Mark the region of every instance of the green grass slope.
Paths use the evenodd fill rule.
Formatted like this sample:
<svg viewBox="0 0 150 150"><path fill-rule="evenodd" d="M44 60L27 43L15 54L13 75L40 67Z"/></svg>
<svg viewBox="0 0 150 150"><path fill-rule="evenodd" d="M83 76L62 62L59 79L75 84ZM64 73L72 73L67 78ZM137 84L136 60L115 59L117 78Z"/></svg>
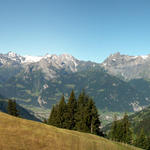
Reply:
<svg viewBox="0 0 150 150"><path fill-rule="evenodd" d="M139 149L131 146L113 142L103 138L93 135L90 134L67 130L58 128L37 122L27 120L14 117L0 112L0 150L141 150Z"/></svg>

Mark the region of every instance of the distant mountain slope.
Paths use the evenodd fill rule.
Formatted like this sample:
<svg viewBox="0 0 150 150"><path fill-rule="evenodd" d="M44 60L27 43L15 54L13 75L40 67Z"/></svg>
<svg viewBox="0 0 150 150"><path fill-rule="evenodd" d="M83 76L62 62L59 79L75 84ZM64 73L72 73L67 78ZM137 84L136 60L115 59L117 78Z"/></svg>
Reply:
<svg viewBox="0 0 150 150"><path fill-rule="evenodd" d="M101 69L93 68L95 69L90 69L83 71L73 73L69 73L61 74L61 77L57 77L57 79L49 80L44 79L44 74L39 71L33 71L29 73L21 73L11 78L0 87L0 92L5 96L9 98L16 98L17 102L24 105L49 108L58 101L63 93L64 93L67 100L68 94L73 88L77 96L83 88L89 95L93 97L99 109L105 109L111 111L136 111L142 109L145 105L149 105L150 103L149 101L145 100L145 96L127 83L121 80L106 73Z"/></svg>
<svg viewBox="0 0 150 150"><path fill-rule="evenodd" d="M23 56L18 55L12 52L5 54L0 54L0 93L3 93L4 96L10 98L15 98L19 104L26 107L31 109L37 113L40 113L39 108L43 110L50 109L53 104L58 102L63 92L66 99L67 99L71 90L74 89L76 94L78 95L80 91L84 88L89 95L92 96L95 102L99 109L104 109L110 111L118 111L122 112L127 111L137 111L150 104L150 97L145 96L144 93L137 89L133 86L128 83L121 80L114 76L110 75L104 70L100 64L88 61L89 62L78 60L72 56L67 54L57 55L47 55L39 57ZM121 56L118 59L120 60L123 56L117 55Z"/></svg>
<svg viewBox="0 0 150 150"><path fill-rule="evenodd" d="M141 131L142 127L146 135L147 133L148 137L150 133L150 107L149 107L147 108L146 108L141 111L134 114L130 116L129 117L129 118L131 122L132 127L135 133L140 133L140 129Z"/></svg>
<svg viewBox="0 0 150 150"><path fill-rule="evenodd" d="M134 150L139 150L141 149L137 148L124 144L113 142L108 140L91 134L83 133L78 132L69 130L61 129L51 126L50 126L40 123L27 120L18 118L2 113L0 113L0 119L1 117L0 126L0 134L1 132L0 144L1 150L14 150L12 149L18 150L22 149L35 150L84 150Z"/></svg>
<svg viewBox="0 0 150 150"><path fill-rule="evenodd" d="M150 79L150 55L140 56L135 56L121 55L120 53L116 53L111 55L100 65L103 67L111 74L125 79L126 80L136 79L141 78L146 78Z"/></svg>
<svg viewBox="0 0 150 150"><path fill-rule="evenodd" d="M148 99L150 96L150 80L140 79L134 79L132 80L131 80L128 82L133 88L142 93L144 94L142 95L146 95L144 96L148 98L146 98L148 102L149 99Z"/></svg>
<svg viewBox="0 0 150 150"><path fill-rule="evenodd" d="M29 111L17 104L16 106L18 111L19 111L19 114L21 118L23 118L36 121L41 121L35 117L35 116L31 114L31 111L29 114ZM8 112L7 109L8 103L6 99L4 100L5 99L0 99L0 111L7 113Z"/></svg>
<svg viewBox="0 0 150 150"><path fill-rule="evenodd" d="M143 128L143 129L146 135L147 134L149 137L150 133L150 106L146 108L145 108L142 110L131 115L129 115L129 119L131 126L132 129L135 134L139 134L142 128ZM107 124L107 125L103 127L103 131L107 133L109 131L110 131L112 124L113 123L111 123Z"/></svg>

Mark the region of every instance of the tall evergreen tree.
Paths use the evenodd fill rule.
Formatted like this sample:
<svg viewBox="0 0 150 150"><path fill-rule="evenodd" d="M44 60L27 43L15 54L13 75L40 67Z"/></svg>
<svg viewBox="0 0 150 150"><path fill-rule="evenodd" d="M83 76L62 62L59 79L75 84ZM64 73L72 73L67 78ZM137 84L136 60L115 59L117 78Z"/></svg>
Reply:
<svg viewBox="0 0 150 150"><path fill-rule="evenodd" d="M122 134L123 134L122 138L122 142L130 144L132 139L132 132L130 128L130 123L128 119L128 115L125 113L124 117L122 121Z"/></svg>
<svg viewBox="0 0 150 150"><path fill-rule="evenodd" d="M12 100L8 100L8 104L7 108L8 114L13 115L13 101Z"/></svg>
<svg viewBox="0 0 150 150"><path fill-rule="evenodd" d="M99 135L100 133L100 129L99 131L100 124L98 112L96 107L92 99L87 96L84 91L79 95L79 97L77 102L77 106L76 121L76 129L79 131L87 132Z"/></svg>
<svg viewBox="0 0 150 150"><path fill-rule="evenodd" d="M14 100L12 104L14 105L12 105L13 115L17 117L19 116L19 113L17 109L16 101Z"/></svg>
<svg viewBox="0 0 150 150"><path fill-rule="evenodd" d="M48 120L48 124L56 126L61 128L65 128L65 123L66 119L65 121L66 106L64 95L63 94L58 105L57 103L55 106L54 105L50 114L50 116Z"/></svg>
<svg viewBox="0 0 150 150"><path fill-rule="evenodd" d="M117 139L117 126L118 128L117 123L117 117L118 116L114 115L114 121L113 121L110 133L110 137L111 139L116 141Z"/></svg>
<svg viewBox="0 0 150 150"><path fill-rule="evenodd" d="M65 99L63 94L62 96L58 106L57 118L58 122L58 127L63 128L65 127L66 121L66 115L65 117L66 113L66 104Z"/></svg>
<svg viewBox="0 0 150 150"><path fill-rule="evenodd" d="M86 124L85 119L86 112L85 114L85 98L86 96L84 92L85 91L81 92L78 98L77 103L77 112L75 116L76 123L75 128L76 130L81 131L85 131L86 132L87 131L86 126L87 128Z"/></svg>
<svg viewBox="0 0 150 150"><path fill-rule="evenodd" d="M76 124L75 120L75 116L77 109L77 103L73 89L72 91L69 98L67 105L65 117L66 117L66 123L65 121L66 125L66 128L69 129L75 129L75 122Z"/></svg>
<svg viewBox="0 0 150 150"><path fill-rule="evenodd" d="M77 102L75 96L73 89L72 91L67 104L65 102L64 95L62 96L60 101L58 105L53 106L50 116L48 120L48 124L56 126L62 128L72 129L84 132L87 132L99 135L102 135L100 131L99 133L99 128L100 124L98 112L96 107L95 104L92 99L91 99L86 95L84 91L81 92L79 96Z"/></svg>
<svg viewBox="0 0 150 150"><path fill-rule="evenodd" d="M146 146L146 150L150 150L150 137L147 137L147 141L146 144L147 142Z"/></svg>
<svg viewBox="0 0 150 150"><path fill-rule="evenodd" d="M125 114L123 119L118 121L115 120L112 126L111 133L111 135L110 133L112 139L116 141L127 143L129 143L130 145L132 138L132 132L130 128L130 123L128 119L128 115L126 114Z"/></svg>
<svg viewBox="0 0 150 150"><path fill-rule="evenodd" d="M92 99L89 99L89 105L90 103L89 108L90 110L91 108L91 111L89 115L90 117L91 115L91 120L90 129L91 133L99 135L101 135L99 127L100 127L100 124L99 115L96 107L95 104Z"/></svg>
<svg viewBox="0 0 150 150"><path fill-rule="evenodd" d="M136 146L147 150L149 146L148 145L148 139L145 134L143 128L142 128L139 135L138 134L134 144Z"/></svg>
<svg viewBox="0 0 150 150"><path fill-rule="evenodd" d="M19 113L17 109L16 103L15 99L14 101L10 100L8 100L8 107L7 105L8 114L18 117L19 115Z"/></svg>
<svg viewBox="0 0 150 150"><path fill-rule="evenodd" d="M56 106L53 106L49 117L48 120L48 124L51 125L58 126L57 111L58 113L58 104L54 105Z"/></svg>

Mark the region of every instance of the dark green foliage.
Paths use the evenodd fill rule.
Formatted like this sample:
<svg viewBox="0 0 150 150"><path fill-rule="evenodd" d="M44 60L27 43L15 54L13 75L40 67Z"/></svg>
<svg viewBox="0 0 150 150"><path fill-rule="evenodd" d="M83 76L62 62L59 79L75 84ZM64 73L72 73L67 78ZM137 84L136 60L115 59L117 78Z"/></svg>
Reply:
<svg viewBox="0 0 150 150"><path fill-rule="evenodd" d="M18 117L19 115L19 113L16 107L16 101L8 100L8 114Z"/></svg>
<svg viewBox="0 0 150 150"><path fill-rule="evenodd" d="M48 124L56 126L58 126L57 111L58 113L58 104L54 105L56 106L53 106L51 111L50 116L48 120Z"/></svg>
<svg viewBox="0 0 150 150"><path fill-rule="evenodd" d="M71 93L68 101L66 105L64 98L64 96L63 95L59 103L52 108L50 116L48 120L48 124L53 125L58 127L63 128L71 129L79 131L91 133L99 135L102 135L99 128L100 126L100 124L98 112L96 107L95 104L92 99L87 96L84 91L80 93L80 94L77 100L76 101L75 95L73 90Z"/></svg>
<svg viewBox="0 0 150 150"><path fill-rule="evenodd" d="M77 109L77 103L73 89L72 91L69 98L66 109L66 115L65 113L66 122L65 120L66 126L64 126L68 129L75 129L75 122L76 124L75 120L75 116Z"/></svg>
<svg viewBox="0 0 150 150"><path fill-rule="evenodd" d="M134 143L135 146L148 150L150 150L150 140L145 134L143 129L141 129L140 134L137 135L135 140Z"/></svg>
<svg viewBox="0 0 150 150"><path fill-rule="evenodd" d="M132 138L132 132L130 128L130 123L128 117L128 116L129 115L125 114L123 119L121 123L122 129L122 141L125 143L129 143L130 145Z"/></svg>
<svg viewBox="0 0 150 150"><path fill-rule="evenodd" d="M141 111L137 112L130 116L129 117L134 133L136 134L140 133L141 128L143 129L145 134L148 136L149 136L150 132L150 107L147 107Z"/></svg>
<svg viewBox="0 0 150 150"><path fill-rule="evenodd" d="M66 112L66 105L64 97L64 94L61 98L61 99L58 106L57 115L57 119L56 117L57 121L58 127L63 128L65 127L65 123L66 119L65 121L66 116L65 118Z"/></svg>
<svg viewBox="0 0 150 150"><path fill-rule="evenodd" d="M95 105L92 99L87 96L84 91L81 93L80 93L77 103L77 111L75 119L76 117L76 127L75 125L76 130L80 131L87 132L95 134L100 135L100 129L99 131L100 124L99 117L96 106Z"/></svg>
<svg viewBox="0 0 150 150"><path fill-rule="evenodd" d="M8 114L13 115L13 109L12 111L13 105L13 104L12 100L8 100L8 109L7 107L8 111Z"/></svg>
<svg viewBox="0 0 150 150"><path fill-rule="evenodd" d="M118 130L117 128L118 128L117 116L115 114L114 119L114 120L112 124L111 129L110 135L109 135L112 140L117 141L118 137L118 132L117 134Z"/></svg>
<svg viewBox="0 0 150 150"><path fill-rule="evenodd" d="M123 119L118 121L117 122L116 117L112 125L110 136L112 140L113 140L126 143L130 144L132 141L132 132L130 128L130 123L128 119L128 115L126 114L125 114Z"/></svg>
<svg viewBox="0 0 150 150"><path fill-rule="evenodd" d="M56 126L62 128L66 128L66 122L65 124L66 119L65 121L66 116L65 118L66 112L66 105L64 97L64 94L61 98L60 102L54 106L53 106L50 116L48 120L48 124Z"/></svg>
<svg viewBox="0 0 150 150"><path fill-rule="evenodd" d="M75 129L79 131L89 132L88 131L86 124L86 114L87 116L85 109L86 109L85 106L85 95L84 91L81 93L80 94L77 101L77 112L75 116L76 122Z"/></svg>
<svg viewBox="0 0 150 150"><path fill-rule="evenodd" d="M90 132L98 135L101 134L99 130L100 124L99 115L96 107L95 104L92 99L89 99L87 107L88 112L87 110L87 114L89 114L88 122L90 126Z"/></svg>

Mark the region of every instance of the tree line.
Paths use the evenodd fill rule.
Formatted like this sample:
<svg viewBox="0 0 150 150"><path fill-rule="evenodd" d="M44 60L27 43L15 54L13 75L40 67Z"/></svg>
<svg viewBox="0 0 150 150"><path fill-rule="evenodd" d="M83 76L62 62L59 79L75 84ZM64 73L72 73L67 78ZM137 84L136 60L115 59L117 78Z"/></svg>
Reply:
<svg viewBox="0 0 150 150"><path fill-rule="evenodd" d="M101 123L99 119L99 115L97 109L93 100L88 95L87 96L83 90L79 95L77 99L76 98L73 89L72 91L69 98L67 102L66 102L63 94L59 102L59 103L53 106L48 120L47 123L50 125L54 125L54 126L67 129L80 131L94 134L99 135L103 135L101 131L100 132L100 127Z"/></svg>
<svg viewBox="0 0 150 150"><path fill-rule="evenodd" d="M112 124L111 129L108 135L109 138L115 141L121 142L133 145L137 147L142 148L146 150L150 150L150 137L146 136L146 134L145 134L143 129L141 129L140 133L136 135L133 132L131 128L130 123L128 117L128 116L126 113L123 118L124 119L119 120L118 121L116 116L115 115L114 120Z"/></svg>

